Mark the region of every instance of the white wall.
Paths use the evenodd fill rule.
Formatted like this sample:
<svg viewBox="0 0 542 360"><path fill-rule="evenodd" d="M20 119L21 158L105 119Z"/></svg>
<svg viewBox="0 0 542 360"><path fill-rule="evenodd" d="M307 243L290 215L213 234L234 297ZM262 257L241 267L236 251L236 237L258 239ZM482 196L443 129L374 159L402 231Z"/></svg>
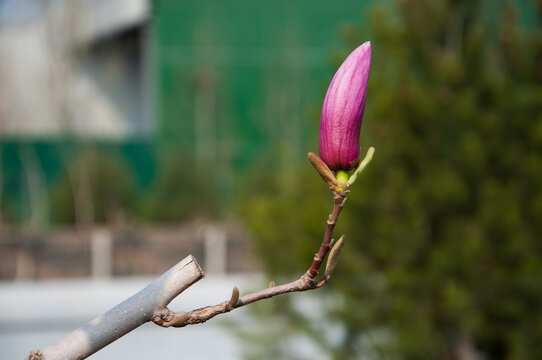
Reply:
<svg viewBox="0 0 542 360"><path fill-rule="evenodd" d="M0 5L0 137L39 137L62 136L117 138L143 134L150 131L150 114L146 103L147 87L146 76L139 73L149 70L145 62L145 31L135 32L141 44L139 51L126 54L123 47L113 48L99 54L102 58L97 60L93 49L102 42L107 42L127 29L145 25L148 10L147 1L58 0L46 2L42 0L5 0ZM34 9L29 16L20 16L29 9ZM142 58L134 67L134 56ZM88 66L93 66L93 71L88 71ZM119 71L105 73L115 68ZM110 81L102 81L107 76ZM139 79L136 83L131 79Z"/></svg>

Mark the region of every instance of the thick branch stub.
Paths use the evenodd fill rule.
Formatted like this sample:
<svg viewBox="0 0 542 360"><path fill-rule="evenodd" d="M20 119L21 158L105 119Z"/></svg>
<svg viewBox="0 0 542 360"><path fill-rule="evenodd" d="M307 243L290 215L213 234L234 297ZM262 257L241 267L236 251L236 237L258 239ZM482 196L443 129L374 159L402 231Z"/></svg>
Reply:
<svg viewBox="0 0 542 360"><path fill-rule="evenodd" d="M164 308L177 296L187 288L202 278L204 274L194 257L190 255L177 264L142 290L111 309L102 315L70 333L56 343L45 348L38 352L34 351L28 355L27 360L51 360L84 359L146 322L152 320L156 312Z"/></svg>

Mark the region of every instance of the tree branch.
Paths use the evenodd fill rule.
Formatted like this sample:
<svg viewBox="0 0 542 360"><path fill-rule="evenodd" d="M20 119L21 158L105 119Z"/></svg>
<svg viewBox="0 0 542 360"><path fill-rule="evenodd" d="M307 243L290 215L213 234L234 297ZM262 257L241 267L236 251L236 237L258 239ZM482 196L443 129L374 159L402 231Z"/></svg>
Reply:
<svg viewBox="0 0 542 360"><path fill-rule="evenodd" d="M39 360L84 359L146 322L151 321L162 327L183 327L189 325L202 323L220 314L226 313L251 303L286 293L305 291L321 287L328 281L344 242L343 236L334 246L323 277L317 278L322 262L331 249L333 230L346 200L347 184L341 184L334 188L334 208L328 218L322 244L309 269L299 279L289 283L276 286L272 282L269 287L240 297L238 287L234 288L230 299L217 305L204 307L187 312L174 312L166 307L173 299L205 275L191 254L139 292L102 315L69 334L58 342L40 351L32 351L25 360Z"/></svg>

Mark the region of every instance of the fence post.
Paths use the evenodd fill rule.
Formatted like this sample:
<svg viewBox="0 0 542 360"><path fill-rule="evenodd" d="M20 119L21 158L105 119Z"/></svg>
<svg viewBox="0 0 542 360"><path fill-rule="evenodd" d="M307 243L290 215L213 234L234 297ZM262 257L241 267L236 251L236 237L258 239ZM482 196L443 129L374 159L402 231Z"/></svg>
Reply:
<svg viewBox="0 0 542 360"><path fill-rule="evenodd" d="M110 231L106 228L94 229L91 236L91 272L93 278L108 278L112 276L112 236Z"/></svg>
<svg viewBox="0 0 542 360"><path fill-rule="evenodd" d="M204 255L206 272L214 274L224 274L227 269L227 237L225 231L221 228L213 226L209 226L205 229L204 236Z"/></svg>

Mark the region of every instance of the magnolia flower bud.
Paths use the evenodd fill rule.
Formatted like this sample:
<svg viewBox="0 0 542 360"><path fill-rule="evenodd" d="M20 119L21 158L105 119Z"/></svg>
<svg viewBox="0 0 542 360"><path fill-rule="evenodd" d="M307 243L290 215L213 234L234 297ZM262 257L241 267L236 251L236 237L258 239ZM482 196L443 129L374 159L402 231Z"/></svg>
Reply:
<svg viewBox="0 0 542 360"><path fill-rule="evenodd" d="M359 138L366 97L371 58L371 42L365 42L349 55L337 71L331 82L324 101L321 115L319 149L319 155L331 170L350 170L356 167L359 161L360 150L359 143Z"/></svg>

